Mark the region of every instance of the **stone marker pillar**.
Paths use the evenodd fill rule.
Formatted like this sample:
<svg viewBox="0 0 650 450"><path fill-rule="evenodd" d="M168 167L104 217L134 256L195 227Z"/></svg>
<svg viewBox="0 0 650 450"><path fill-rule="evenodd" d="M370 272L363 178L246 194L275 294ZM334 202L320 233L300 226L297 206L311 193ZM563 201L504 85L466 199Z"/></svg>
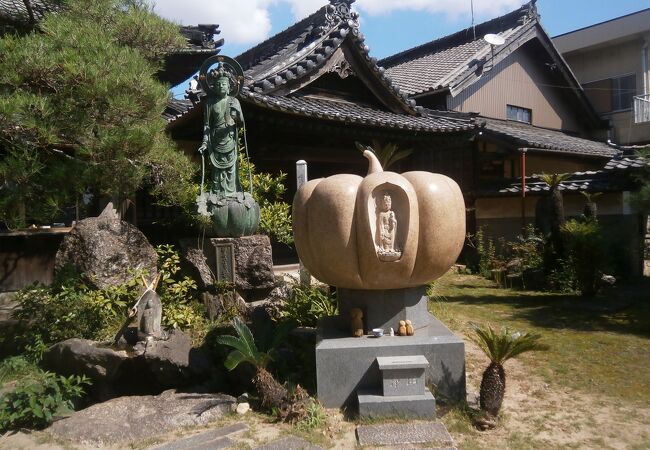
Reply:
<svg viewBox="0 0 650 450"><path fill-rule="evenodd" d="M307 164L305 160L300 160L296 162L296 175L297 191L308 181ZM301 285L306 286L310 285L311 281L311 275L305 267L301 260L299 263L300 269L299 267L300 281Z"/></svg>

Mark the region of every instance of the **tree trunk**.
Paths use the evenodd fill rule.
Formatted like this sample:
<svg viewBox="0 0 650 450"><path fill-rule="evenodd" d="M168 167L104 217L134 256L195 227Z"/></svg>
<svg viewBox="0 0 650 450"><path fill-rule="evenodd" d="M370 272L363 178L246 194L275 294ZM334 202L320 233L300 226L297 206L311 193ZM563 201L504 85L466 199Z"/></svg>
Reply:
<svg viewBox="0 0 650 450"><path fill-rule="evenodd" d="M282 386L265 368L258 368L255 377L253 381L260 397L263 407L269 410L275 409L280 410L288 394L287 389Z"/></svg>
<svg viewBox="0 0 650 450"><path fill-rule="evenodd" d="M505 373L503 366L493 361L486 369L483 374L480 389L480 408L495 417L497 416L502 404L504 396L506 384Z"/></svg>
<svg viewBox="0 0 650 450"><path fill-rule="evenodd" d="M597 218L597 204L594 202L588 202L584 204L583 214L587 219L591 219L596 220Z"/></svg>
<svg viewBox="0 0 650 450"><path fill-rule="evenodd" d="M562 191L559 190L559 186L553 186L550 193L552 205L551 216L551 237L554 250L557 256L561 257L563 253L563 246L561 228L565 221Z"/></svg>

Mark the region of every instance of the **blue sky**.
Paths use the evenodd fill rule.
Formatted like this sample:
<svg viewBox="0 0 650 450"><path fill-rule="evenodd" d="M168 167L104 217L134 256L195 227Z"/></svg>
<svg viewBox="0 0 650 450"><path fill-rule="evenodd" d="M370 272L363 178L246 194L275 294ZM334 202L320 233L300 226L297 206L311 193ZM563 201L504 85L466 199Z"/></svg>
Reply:
<svg viewBox="0 0 650 450"><path fill-rule="evenodd" d="M189 0L181 2L174 0L156 0L154 9L166 18L185 24L208 23L219 23L223 31L221 35L226 41L221 54L235 56L272 35L284 29L324 4L326 0ZM371 55L379 59L465 28L471 25L470 0L360 0L353 5L361 14L361 29L371 50ZM552 37L560 34L614 18L650 7L650 0L538 0L537 5L544 27ZM515 9L526 0L474 0L475 22L480 23ZM183 90L174 88L175 93Z"/></svg>

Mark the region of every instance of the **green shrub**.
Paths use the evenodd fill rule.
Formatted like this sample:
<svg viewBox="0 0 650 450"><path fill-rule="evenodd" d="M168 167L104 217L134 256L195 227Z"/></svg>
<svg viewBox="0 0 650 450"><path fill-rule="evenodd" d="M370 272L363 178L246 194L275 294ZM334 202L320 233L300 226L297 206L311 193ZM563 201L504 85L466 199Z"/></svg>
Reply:
<svg viewBox="0 0 650 450"><path fill-rule="evenodd" d="M143 289L139 273L134 273L134 277L125 284L101 289L94 289L88 286L78 274L69 270L64 270L57 278L50 287L38 286L27 288L19 292L16 297L20 307L15 315L21 324L19 340L22 348L35 355L48 345L71 338L81 338L102 341L112 339L128 317L128 308L133 305L140 296ZM180 277L180 256L171 245L163 245L156 249L159 256L159 269L162 275L158 290L163 307L163 323L167 326L191 331L195 328L204 329L205 315L204 306L196 297L196 282L187 276Z"/></svg>
<svg viewBox="0 0 650 450"><path fill-rule="evenodd" d="M190 332L193 335L195 330L201 335L206 325L205 306L197 299L197 283L189 277L185 276L180 277L180 256L173 246L168 244L156 246L156 251L158 255L158 269L162 273L161 282L158 288L163 310L162 320L164 325Z"/></svg>
<svg viewBox="0 0 650 450"><path fill-rule="evenodd" d="M40 371L35 374L22 379L18 382L13 390L0 396L0 432L21 428L44 428L52 422L55 416L63 414L73 409L73 400L81 397L84 393L83 386L91 384L86 376L74 376L66 377L57 375L53 373Z"/></svg>
<svg viewBox="0 0 650 450"><path fill-rule="evenodd" d="M557 291L567 293L573 293L576 289L576 276L574 264L570 260L560 259L555 259L551 267L545 267L546 272L545 277L545 285L543 290L550 291Z"/></svg>
<svg viewBox="0 0 650 450"><path fill-rule="evenodd" d="M0 364L0 385L7 382L16 380L30 376L38 372L39 368L35 363L24 356L13 356L3 360Z"/></svg>
<svg viewBox="0 0 650 450"><path fill-rule="evenodd" d="M595 220L589 220L581 221L573 219L564 223L561 228L569 260L569 261L575 272L575 280L576 286L583 296L589 297L596 294L601 271L604 265L604 244L601 227Z"/></svg>
<svg viewBox="0 0 650 450"><path fill-rule="evenodd" d="M292 221L290 213L290 205L283 202L268 202L261 208L260 215L260 229L264 232L275 237L276 241L289 245L293 244Z"/></svg>
<svg viewBox="0 0 650 450"><path fill-rule="evenodd" d="M35 352L40 350L33 345L39 342L42 346L76 337L95 340L109 339L127 316L127 308L139 295L140 287L135 279L124 285L102 289L93 289L87 286L80 277L66 273L64 277L57 279L50 287L38 286L23 289L17 294L16 299L20 306L15 315L20 324L20 336L17 336L21 347L25 348L31 346Z"/></svg>
<svg viewBox="0 0 650 450"><path fill-rule="evenodd" d="M487 237L483 227L482 227L477 230L476 235L468 235L468 244L475 249L478 259L478 264L474 269L477 273L486 278L492 278L492 271L505 268L505 262L502 255L498 254L496 245L491 237ZM506 247L504 239L500 239L502 250Z"/></svg>
<svg viewBox="0 0 650 450"><path fill-rule="evenodd" d="M319 318L338 314L338 306L335 297L329 293L326 286L302 285L294 279L291 284L291 293L289 298L287 298L281 308L280 315L283 320L290 320L301 326L316 327Z"/></svg>
<svg viewBox="0 0 650 450"><path fill-rule="evenodd" d="M298 422L295 425L298 430L305 431L311 431L317 428L319 428L326 424L327 417L323 408L317 400L313 399L309 399L306 409L306 414L305 418Z"/></svg>
<svg viewBox="0 0 650 450"><path fill-rule="evenodd" d="M286 189L284 184L286 177L286 173L273 174L257 172L255 165L245 158L242 141L240 138L239 173L243 189L248 192L252 183L252 194L260 206L260 231L274 238L279 242L289 245L293 244L292 223L290 213L290 205L282 201Z"/></svg>
<svg viewBox="0 0 650 450"><path fill-rule="evenodd" d="M516 241L512 242L508 242L507 246L512 256L520 259L522 263L522 269L537 269L543 267L543 258L545 241L541 233L530 223L525 229L523 234L518 236Z"/></svg>
<svg viewBox="0 0 650 450"><path fill-rule="evenodd" d="M81 338L102 341L112 339L128 318L128 308L134 304L142 293L143 289L139 273L134 273L134 277L125 284L101 289L93 289L84 282L82 277L70 270L63 270L50 287L34 286L21 291L15 296L20 306L15 315L20 322L18 341L22 351L26 351L37 360L46 346L71 338ZM186 276L180 276L180 256L170 244L157 247L159 269L162 274L158 290L163 308L163 325L188 331L194 336L204 334L206 325L205 308L196 295L197 284L194 280Z"/></svg>

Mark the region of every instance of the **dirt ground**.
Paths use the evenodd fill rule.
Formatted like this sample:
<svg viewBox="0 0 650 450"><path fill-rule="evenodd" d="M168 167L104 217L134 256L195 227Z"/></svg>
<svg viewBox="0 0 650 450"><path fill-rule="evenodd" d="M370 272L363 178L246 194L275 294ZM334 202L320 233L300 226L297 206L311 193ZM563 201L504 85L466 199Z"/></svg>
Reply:
<svg viewBox="0 0 650 450"><path fill-rule="evenodd" d="M463 419L452 413L442 419L447 425L459 449L519 449L534 448L547 449L570 448L593 449L650 449L650 405L641 399L637 404L618 404L595 391L589 393L572 391L561 386L554 386L528 373L524 364L515 359L505 363L507 383L506 392L499 424L496 429L482 432L471 429ZM483 368L488 364L487 358L474 344L466 340L467 392L478 393Z"/></svg>

